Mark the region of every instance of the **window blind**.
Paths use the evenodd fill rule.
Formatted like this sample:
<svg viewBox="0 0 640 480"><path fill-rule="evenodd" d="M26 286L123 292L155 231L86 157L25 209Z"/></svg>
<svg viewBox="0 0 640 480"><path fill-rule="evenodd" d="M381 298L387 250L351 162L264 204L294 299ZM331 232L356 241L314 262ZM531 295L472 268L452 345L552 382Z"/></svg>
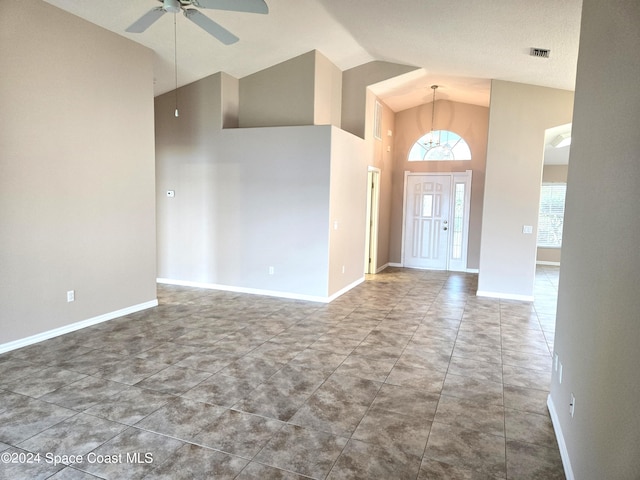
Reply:
<svg viewBox="0 0 640 480"><path fill-rule="evenodd" d="M562 183L548 183L541 186L541 198L539 214L537 245L543 247L559 248L562 244L562 240L564 213L566 189L566 184Z"/></svg>

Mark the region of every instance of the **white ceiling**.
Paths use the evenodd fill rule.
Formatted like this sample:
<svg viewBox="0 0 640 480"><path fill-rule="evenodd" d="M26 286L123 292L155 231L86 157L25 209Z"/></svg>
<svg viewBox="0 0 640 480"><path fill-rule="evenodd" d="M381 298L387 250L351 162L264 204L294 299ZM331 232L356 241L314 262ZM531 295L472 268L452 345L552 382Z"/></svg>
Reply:
<svg viewBox="0 0 640 480"><path fill-rule="evenodd" d="M270 10L268 15L211 10L200 11L241 38L238 43L226 47L181 15L177 15L178 83L183 85L220 71L240 78L314 49L320 51L343 71L374 59L420 67L418 71L394 80L377 85L373 88L393 110L398 111L432 100L430 85L439 84L437 98L488 106L491 78L570 90L574 90L582 0L266 0ZM156 0L44 0L49 3L148 47L155 52L155 95L175 88L173 15L166 14L142 34L125 33L125 29L150 9L160 5ZM551 49L550 59L530 57L529 52L532 47Z"/></svg>

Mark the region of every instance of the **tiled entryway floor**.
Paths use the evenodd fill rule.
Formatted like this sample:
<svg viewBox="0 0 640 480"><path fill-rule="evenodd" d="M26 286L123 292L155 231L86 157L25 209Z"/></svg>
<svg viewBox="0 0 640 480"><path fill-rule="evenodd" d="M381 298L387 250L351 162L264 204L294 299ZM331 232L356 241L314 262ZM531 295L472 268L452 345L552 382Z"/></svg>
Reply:
<svg viewBox="0 0 640 480"><path fill-rule="evenodd" d="M546 407L550 378L558 268L540 267L537 274L535 303L476 298L477 275L389 268L328 305L225 292L159 285L160 306L0 355L0 479L211 479L514 479L564 479L559 453Z"/></svg>

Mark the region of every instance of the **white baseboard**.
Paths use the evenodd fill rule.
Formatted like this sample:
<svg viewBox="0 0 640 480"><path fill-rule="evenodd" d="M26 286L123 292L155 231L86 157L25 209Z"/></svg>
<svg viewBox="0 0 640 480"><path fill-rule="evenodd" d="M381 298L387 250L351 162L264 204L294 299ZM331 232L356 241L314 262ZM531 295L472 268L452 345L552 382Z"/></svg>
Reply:
<svg viewBox="0 0 640 480"><path fill-rule="evenodd" d="M555 266L560 266L560 262L544 261L536 261L536 265L540 265Z"/></svg>
<svg viewBox="0 0 640 480"><path fill-rule="evenodd" d="M575 477L573 473L567 447L560 424L560 422L551 395L549 395L547 399L547 405L559 448L565 474L567 480L575 480Z"/></svg>
<svg viewBox="0 0 640 480"><path fill-rule="evenodd" d="M158 306L158 299L135 305L77 322L21 339L6 343L0 345L0 353L2 353L20 348L84 328L100 323L153 307Z"/></svg>
<svg viewBox="0 0 640 480"><path fill-rule="evenodd" d="M403 263L388 262L390 263L386 264L391 267L404 267Z"/></svg>
<svg viewBox="0 0 640 480"><path fill-rule="evenodd" d="M479 273L479 269L477 268L468 268L464 271L466 271L466 273L473 273L477 274Z"/></svg>
<svg viewBox="0 0 640 480"><path fill-rule="evenodd" d="M390 266L390 264L388 263L376 269L376 273L380 273L381 272Z"/></svg>
<svg viewBox="0 0 640 480"><path fill-rule="evenodd" d="M528 302L534 301L533 295L529 296L529 295L510 294L506 293L498 292L483 291L479 290L476 292L476 296L481 297L485 297L501 299L507 300L530 301Z"/></svg>
<svg viewBox="0 0 640 480"><path fill-rule="evenodd" d="M162 284L182 286L234 292L268 296L291 299L323 303L329 303L333 300L364 281L364 276L331 296L325 297L270 290L241 287L219 284L198 282L182 280L178 280L163 278L157 278L157 282Z"/></svg>
<svg viewBox="0 0 640 480"><path fill-rule="evenodd" d="M347 286L342 289L329 297L327 303L328 303L334 300L345 293L357 286L365 281L365 280L364 276Z"/></svg>

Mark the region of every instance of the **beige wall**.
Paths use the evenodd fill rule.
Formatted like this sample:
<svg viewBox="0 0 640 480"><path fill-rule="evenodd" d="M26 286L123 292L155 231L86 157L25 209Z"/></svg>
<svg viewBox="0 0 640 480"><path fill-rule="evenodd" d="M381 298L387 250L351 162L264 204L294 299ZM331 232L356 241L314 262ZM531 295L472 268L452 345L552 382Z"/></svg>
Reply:
<svg viewBox="0 0 640 480"><path fill-rule="evenodd" d="M342 106L342 115L341 128L361 138L365 138L365 124L370 115L367 109L367 87L374 84L417 69L415 67L380 61L374 61L353 68L343 72Z"/></svg>
<svg viewBox="0 0 640 480"><path fill-rule="evenodd" d="M332 128L331 149L329 247L329 295L333 295L345 287L363 279L363 265L366 221L367 165L363 140L339 129Z"/></svg>
<svg viewBox="0 0 640 480"><path fill-rule="evenodd" d="M393 164L393 146L395 131L395 113L383 102L376 97L371 91L367 90L366 94L367 102L366 108L365 135L366 157L369 161L369 165L380 170L380 177L378 223L378 229L376 269L379 270L387 266L390 262L390 256L389 244L391 232L391 211ZM376 101L380 102L382 109L381 129L382 135L380 139L375 138L373 132L374 127L373 122Z"/></svg>
<svg viewBox="0 0 640 480"><path fill-rule="evenodd" d="M243 78L239 80L239 127L293 126L300 125L334 125L339 127L341 122L342 84L342 72L320 52L314 50Z"/></svg>
<svg viewBox="0 0 640 480"><path fill-rule="evenodd" d="M574 92L496 80L492 80L490 111L479 270L479 294L498 297L524 299L532 299L535 274L536 250L536 234L542 174L545 129L571 122ZM523 234L524 225L533 226L533 234Z"/></svg>
<svg viewBox="0 0 640 480"><path fill-rule="evenodd" d="M542 181L552 183L566 183L568 174L568 165L543 165L543 174Z"/></svg>
<svg viewBox="0 0 640 480"><path fill-rule="evenodd" d="M640 48L640 4L636 0L607 2L584 0L577 74L566 206L563 253L559 290L555 350L563 366L563 379L560 385L557 373L552 377L550 405L556 416L556 429L564 447L565 465L570 466L574 479L587 480L613 479L628 480L640 478L640 416L637 411L640 394L640 320L640 255L638 247L640 229L638 180L640 176L640 92L638 88L640 63L629 59L637 59ZM576 396L575 413L571 418L567 407L572 392ZM604 235L596 225L606 226L611 235Z"/></svg>
<svg viewBox="0 0 640 480"><path fill-rule="evenodd" d="M315 51L314 101L314 125L332 125L341 127L342 80L342 71L323 55L319 52Z"/></svg>
<svg viewBox="0 0 640 480"><path fill-rule="evenodd" d="M239 127L314 125L315 113L315 80L316 52L312 51L240 79L239 122Z"/></svg>
<svg viewBox="0 0 640 480"><path fill-rule="evenodd" d="M128 308L140 308L156 301L152 51L40 1L25 0L20 2L0 1L0 57L3 63L0 78L0 242L0 345L49 332L71 328L74 323L92 321ZM65 293L75 289L75 302L67 303Z"/></svg>
<svg viewBox="0 0 640 480"><path fill-rule="evenodd" d="M221 72L219 73L220 79L222 118L222 128L237 128L239 125L239 80L227 74Z"/></svg>
<svg viewBox="0 0 640 480"><path fill-rule="evenodd" d="M435 124L438 129L449 130L457 133L465 139L471 148L472 161L436 162L411 162L407 160L410 149L419 138L431 130L431 103L396 113L393 162L394 166L391 211L390 262L401 263L402 235L402 222L404 198L404 172L461 172L469 169L473 171L472 184L467 269L478 269L482 216L489 110L485 107L442 100L436 101Z"/></svg>
<svg viewBox="0 0 640 480"><path fill-rule="evenodd" d="M543 165L543 174L542 183L566 183L567 181L568 165ZM536 260L539 263L550 263L559 264L561 260L561 248L549 248L537 247Z"/></svg>
<svg viewBox="0 0 640 480"><path fill-rule="evenodd" d="M362 262L364 255L364 203L353 201L354 193L366 187L366 168L362 140L330 126L263 127L222 129L221 109L224 104L224 75L216 74L179 89L180 117L173 117L174 91L156 98L156 126L158 229L158 277L169 281L188 282L232 289L323 300L363 277ZM166 198L166 190L175 190L175 198ZM269 275L269 266L273 266L276 273ZM338 230L333 229L334 222L338 222Z"/></svg>

